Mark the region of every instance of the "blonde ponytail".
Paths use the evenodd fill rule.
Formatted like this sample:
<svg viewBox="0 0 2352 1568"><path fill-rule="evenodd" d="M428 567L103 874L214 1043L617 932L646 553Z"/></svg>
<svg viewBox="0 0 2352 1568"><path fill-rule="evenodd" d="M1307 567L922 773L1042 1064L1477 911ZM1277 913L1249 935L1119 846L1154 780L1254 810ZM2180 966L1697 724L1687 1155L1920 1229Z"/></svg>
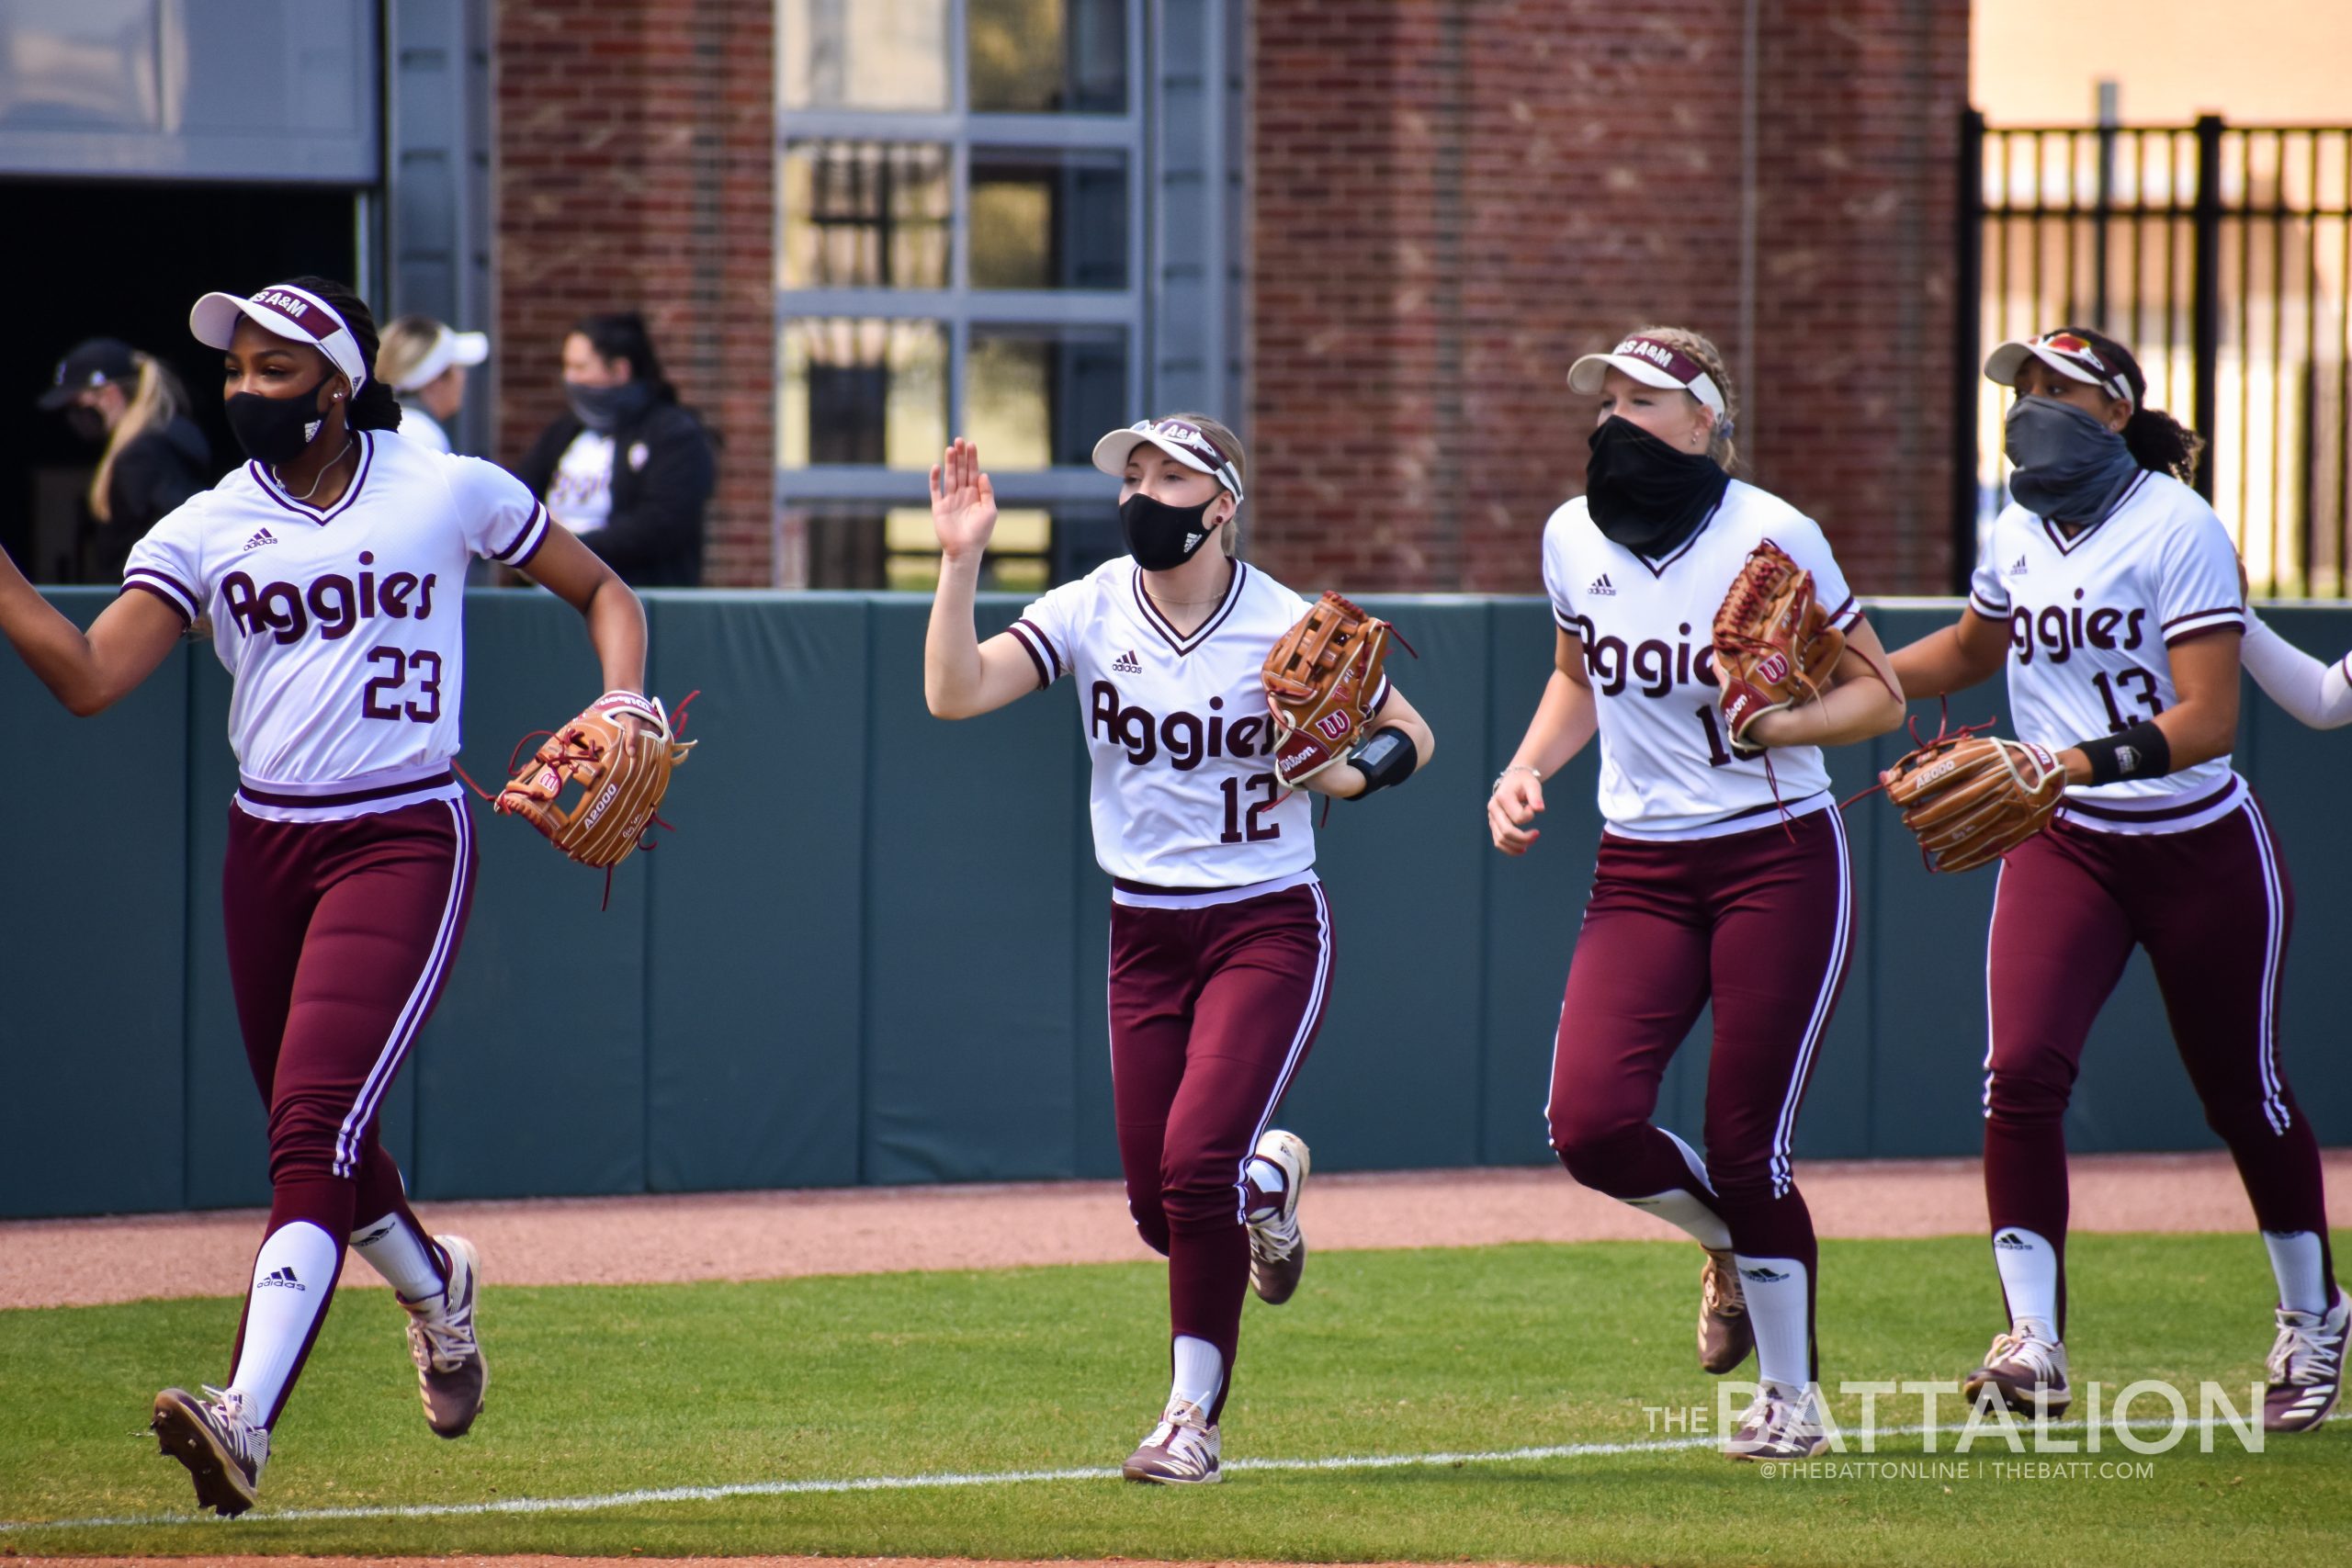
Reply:
<svg viewBox="0 0 2352 1568"><path fill-rule="evenodd" d="M121 451L150 429L159 429L187 410L187 399L175 376L161 362L144 352L134 351L132 355L139 376L124 412L112 429L87 492L87 503L92 515L102 524L112 522L110 485L117 459Z"/></svg>

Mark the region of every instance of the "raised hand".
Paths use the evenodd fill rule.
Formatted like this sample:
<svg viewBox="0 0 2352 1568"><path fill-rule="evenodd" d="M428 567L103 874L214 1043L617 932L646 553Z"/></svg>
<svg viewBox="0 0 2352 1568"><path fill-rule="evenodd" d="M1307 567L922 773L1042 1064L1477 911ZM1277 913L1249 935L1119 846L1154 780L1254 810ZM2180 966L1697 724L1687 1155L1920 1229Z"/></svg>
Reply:
<svg viewBox="0 0 2352 1568"><path fill-rule="evenodd" d="M944 453L942 464L931 468L929 478L931 503L934 527L944 555L952 561L977 555L986 547L997 521L998 512L991 482L980 467L976 446L968 438L957 437Z"/></svg>

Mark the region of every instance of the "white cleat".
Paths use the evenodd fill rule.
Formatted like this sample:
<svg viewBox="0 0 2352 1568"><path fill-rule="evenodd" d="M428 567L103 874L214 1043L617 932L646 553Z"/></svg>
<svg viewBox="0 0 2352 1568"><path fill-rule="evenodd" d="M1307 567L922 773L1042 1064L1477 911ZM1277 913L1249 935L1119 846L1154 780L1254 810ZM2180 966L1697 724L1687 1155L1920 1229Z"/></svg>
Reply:
<svg viewBox="0 0 2352 1568"><path fill-rule="evenodd" d="M1988 1394L2011 1411L2052 1421L2068 1408L2072 1397L2066 1352L2047 1324L2024 1318L1993 1340L1984 1361L1963 1380L1962 1393L1973 1404Z"/></svg>
<svg viewBox="0 0 2352 1568"><path fill-rule="evenodd" d="M1272 1128L1260 1138L1253 1153L1283 1171L1285 1186L1278 1211L1272 1218L1248 1225L1251 1256L1250 1281L1255 1293L1269 1305L1281 1305L1294 1295L1302 1278L1307 1250L1297 1219L1299 1202L1311 1165L1308 1145L1294 1133Z"/></svg>
<svg viewBox="0 0 2352 1568"><path fill-rule="evenodd" d="M1815 1457L1824 1451L1828 1444L1819 1414L1816 1391L1810 1386L1800 1392L1768 1381L1742 1416L1731 1437L1726 1439L1724 1451L1735 1460L1763 1461L1793 1460Z"/></svg>
<svg viewBox="0 0 2352 1568"><path fill-rule="evenodd" d="M2265 1398L2264 1425L2267 1432L2296 1433L2311 1429L2325 1420L2339 1400L2347 1341L2352 1336L2352 1303L2338 1287L2332 1308L2325 1314L2293 1313L2281 1308L2275 1313L2278 1331L2267 1360L2268 1386Z"/></svg>
<svg viewBox="0 0 2352 1568"><path fill-rule="evenodd" d="M1128 1481L1163 1484L1215 1483L1221 1479L1219 1427L1208 1423L1199 1407L1187 1401L1171 1400L1157 1425L1122 1467L1122 1475Z"/></svg>

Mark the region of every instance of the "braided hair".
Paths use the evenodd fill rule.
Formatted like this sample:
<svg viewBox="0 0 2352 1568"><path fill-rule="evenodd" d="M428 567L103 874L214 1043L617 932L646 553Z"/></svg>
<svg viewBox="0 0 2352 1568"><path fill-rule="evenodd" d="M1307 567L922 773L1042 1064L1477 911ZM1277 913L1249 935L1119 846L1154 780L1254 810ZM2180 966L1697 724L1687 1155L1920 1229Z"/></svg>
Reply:
<svg viewBox="0 0 2352 1568"><path fill-rule="evenodd" d="M2133 411L2120 433L2132 456L2143 469L2166 474L2186 483L2191 479L2205 441L2166 412L2146 406L2146 379L2132 351L2109 336L2086 327L2068 326L2058 329L2086 340L2101 356L2116 367L2132 389Z"/></svg>
<svg viewBox="0 0 2352 1568"><path fill-rule="evenodd" d="M1673 347L1702 366L1723 396L1724 406L1711 430L1708 453L1727 473L1735 469L1738 459L1734 439L1739 400L1721 352L1710 339L1691 329L1664 325L1641 326L1627 335L1649 338Z"/></svg>
<svg viewBox="0 0 2352 1568"><path fill-rule="evenodd" d="M313 275L288 279L289 284L317 296L343 318L359 349L363 364L372 367L378 359L380 345L378 328L369 309L347 285ZM352 399L345 422L352 430L397 430L402 412L389 383L372 372Z"/></svg>

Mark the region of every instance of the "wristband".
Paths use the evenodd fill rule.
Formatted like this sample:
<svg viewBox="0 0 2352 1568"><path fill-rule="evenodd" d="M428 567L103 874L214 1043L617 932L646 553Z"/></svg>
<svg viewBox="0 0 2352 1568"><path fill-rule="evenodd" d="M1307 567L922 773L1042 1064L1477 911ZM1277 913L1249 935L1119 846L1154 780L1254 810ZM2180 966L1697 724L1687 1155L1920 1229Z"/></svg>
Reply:
<svg viewBox="0 0 2352 1568"><path fill-rule="evenodd" d="M2152 721L2143 721L2120 732L2076 743L2089 762L2094 787L2132 779L2162 777L2172 768L2169 742L2161 728Z"/></svg>
<svg viewBox="0 0 2352 1568"><path fill-rule="evenodd" d="M1394 726L1376 729L1349 759L1359 769L1365 780L1364 789L1355 797L1360 799L1379 789L1399 785L1411 776L1418 765L1418 750L1408 736Z"/></svg>

